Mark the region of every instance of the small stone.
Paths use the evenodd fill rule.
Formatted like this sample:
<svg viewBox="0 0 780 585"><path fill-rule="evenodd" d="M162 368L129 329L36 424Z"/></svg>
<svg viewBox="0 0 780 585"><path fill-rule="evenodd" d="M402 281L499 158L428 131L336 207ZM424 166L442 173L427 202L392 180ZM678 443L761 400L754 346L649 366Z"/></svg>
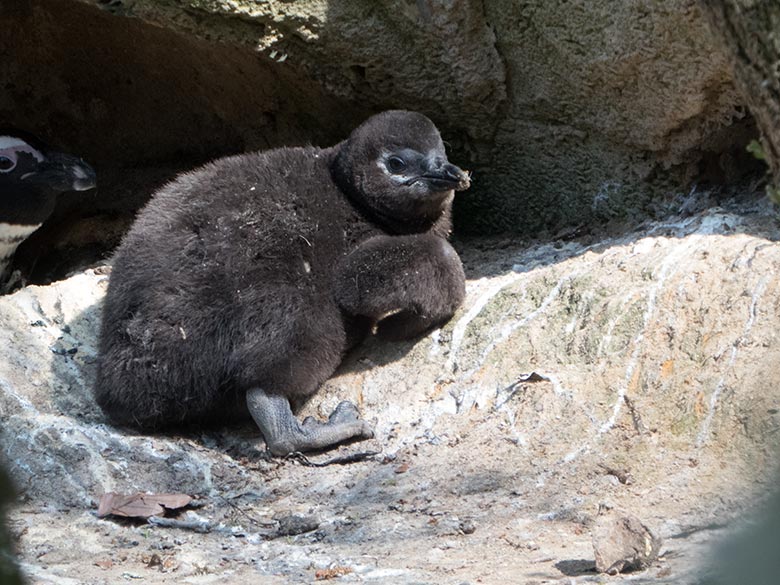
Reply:
<svg viewBox="0 0 780 585"><path fill-rule="evenodd" d="M634 516L614 511L608 511L597 518L592 535L592 539L596 562L596 568L598 572L613 575L623 572L646 569L658 556L662 541L651 532L649 528Z"/></svg>
<svg viewBox="0 0 780 585"><path fill-rule="evenodd" d="M319 520L315 516L293 515L288 515L278 519L279 525L277 531L278 536L292 536L316 530L320 524Z"/></svg>

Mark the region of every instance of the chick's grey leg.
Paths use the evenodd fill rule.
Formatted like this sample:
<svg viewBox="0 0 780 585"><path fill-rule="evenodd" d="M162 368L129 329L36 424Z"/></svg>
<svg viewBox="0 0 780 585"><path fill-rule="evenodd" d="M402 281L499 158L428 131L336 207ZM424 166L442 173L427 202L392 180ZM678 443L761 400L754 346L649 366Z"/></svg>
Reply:
<svg viewBox="0 0 780 585"><path fill-rule="evenodd" d="M349 314L371 317L377 324L377 335L390 339L408 339L444 322L451 317L465 296L465 275L458 255L446 239L430 234L405 236L377 236L366 241L342 260L336 272L335 294L337 302Z"/></svg>
<svg viewBox="0 0 780 585"><path fill-rule="evenodd" d="M328 421L323 423L308 416L301 424L293 414L288 399L284 396L268 393L259 388L254 388L246 393L247 404L251 415L263 434L268 449L273 455L280 456L299 451L323 450L349 440L360 440L372 438L373 432L369 424L359 418L358 410L352 403L344 401L339 404L330 416Z"/></svg>

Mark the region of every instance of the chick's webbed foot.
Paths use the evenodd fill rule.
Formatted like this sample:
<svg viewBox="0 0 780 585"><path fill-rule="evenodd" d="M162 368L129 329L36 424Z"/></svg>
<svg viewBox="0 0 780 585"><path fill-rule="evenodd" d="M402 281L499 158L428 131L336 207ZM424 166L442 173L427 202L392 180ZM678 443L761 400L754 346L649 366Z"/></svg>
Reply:
<svg viewBox="0 0 780 585"><path fill-rule="evenodd" d="M268 449L274 456L282 456L291 453L327 449L345 441L369 439L373 437L373 431L368 423L359 418L359 412L352 403L344 401L339 404L330 416L328 422L321 422L309 416L301 423L294 417L288 399L284 396L268 393L258 387L247 392L247 404L251 415L263 434Z"/></svg>

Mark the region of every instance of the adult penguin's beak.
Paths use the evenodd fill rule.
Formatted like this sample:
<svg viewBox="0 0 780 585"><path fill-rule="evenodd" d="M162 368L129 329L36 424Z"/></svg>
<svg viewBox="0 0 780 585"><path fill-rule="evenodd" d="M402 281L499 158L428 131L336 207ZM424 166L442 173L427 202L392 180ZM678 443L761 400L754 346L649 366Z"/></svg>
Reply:
<svg viewBox="0 0 780 585"><path fill-rule="evenodd" d="M45 159L40 162L35 172L23 178L23 180L47 185L57 192L74 191L82 191L94 188L96 184L96 175L92 167L78 157L54 151L44 152Z"/></svg>

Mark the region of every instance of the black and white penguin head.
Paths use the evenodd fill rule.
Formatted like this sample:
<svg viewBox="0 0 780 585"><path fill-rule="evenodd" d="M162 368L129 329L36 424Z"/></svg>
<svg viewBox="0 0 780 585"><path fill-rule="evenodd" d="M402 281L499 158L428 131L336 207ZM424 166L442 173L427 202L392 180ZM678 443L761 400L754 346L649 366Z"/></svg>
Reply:
<svg viewBox="0 0 780 585"><path fill-rule="evenodd" d="M467 189L470 184L469 174L449 163L441 137L433 122L421 113L393 110L374 115L353 131L347 140L339 145L339 151L334 164L334 178L357 203L380 218L385 218L394 223L407 221L412 224L436 220L451 203L455 191Z"/></svg>
<svg viewBox="0 0 780 585"><path fill-rule="evenodd" d="M78 191L90 189L95 186L95 171L82 160L77 157L51 150L38 140L30 135L16 130L0 130L0 222L25 225L40 224L53 210L57 194L68 191Z"/></svg>
<svg viewBox="0 0 780 585"><path fill-rule="evenodd" d="M10 290L14 284L13 279L7 279L11 259L18 245L42 224L54 210L57 194L67 191L86 190L95 187L95 174L92 168L79 158L51 150L31 135L14 130L0 130L0 293Z"/></svg>

